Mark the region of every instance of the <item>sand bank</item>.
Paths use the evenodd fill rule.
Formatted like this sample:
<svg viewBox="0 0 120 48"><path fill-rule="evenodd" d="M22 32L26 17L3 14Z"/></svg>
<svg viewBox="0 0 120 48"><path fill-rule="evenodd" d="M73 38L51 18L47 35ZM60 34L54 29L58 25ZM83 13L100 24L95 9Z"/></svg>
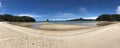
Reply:
<svg viewBox="0 0 120 48"><path fill-rule="evenodd" d="M28 28L17 26L9 24L2 22L0 22L0 48L120 48L120 23L118 23L106 26L100 27L91 28L82 30L78 30L64 31L53 31L39 30Z"/></svg>

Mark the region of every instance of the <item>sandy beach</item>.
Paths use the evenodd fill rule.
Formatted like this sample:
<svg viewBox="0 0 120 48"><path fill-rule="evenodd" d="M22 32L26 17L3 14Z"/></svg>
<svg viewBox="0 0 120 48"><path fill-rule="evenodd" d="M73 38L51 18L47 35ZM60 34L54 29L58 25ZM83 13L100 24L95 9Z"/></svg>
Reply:
<svg viewBox="0 0 120 48"><path fill-rule="evenodd" d="M13 25L9 24L5 22L0 22L0 48L120 48L120 23L113 24L105 26L99 27L91 27L89 28L85 26L77 26L57 25L53 24L55 25L48 25L42 26L42 28L53 29L74 29L79 28L83 27L81 28L87 28L85 29L70 30L66 31L56 31L44 30L40 30L29 28Z"/></svg>

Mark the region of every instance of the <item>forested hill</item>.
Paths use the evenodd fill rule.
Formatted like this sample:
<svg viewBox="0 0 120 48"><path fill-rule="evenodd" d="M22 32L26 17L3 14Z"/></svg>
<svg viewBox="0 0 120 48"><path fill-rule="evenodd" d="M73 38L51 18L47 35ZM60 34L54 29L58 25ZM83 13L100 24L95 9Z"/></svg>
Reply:
<svg viewBox="0 0 120 48"><path fill-rule="evenodd" d="M100 15L96 20L97 21L120 21L120 14L102 14L104 15Z"/></svg>
<svg viewBox="0 0 120 48"><path fill-rule="evenodd" d="M13 22L35 22L35 19L31 17L27 16L16 16L8 14L3 14L5 15L0 15L0 21L4 21Z"/></svg>

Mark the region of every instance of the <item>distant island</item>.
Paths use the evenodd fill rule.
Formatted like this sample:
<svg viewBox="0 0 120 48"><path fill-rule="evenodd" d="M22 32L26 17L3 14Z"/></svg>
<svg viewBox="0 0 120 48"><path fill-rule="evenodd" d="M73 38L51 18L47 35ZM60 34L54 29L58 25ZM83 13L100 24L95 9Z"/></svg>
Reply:
<svg viewBox="0 0 120 48"><path fill-rule="evenodd" d="M46 22L49 22L49 19L46 19Z"/></svg>
<svg viewBox="0 0 120 48"><path fill-rule="evenodd" d="M90 19L78 18L80 19L76 19L66 20L69 21L95 21L95 19Z"/></svg>
<svg viewBox="0 0 120 48"><path fill-rule="evenodd" d="M4 15L0 15L0 21L4 21L13 22L35 22L35 19L31 17L27 16L16 16L8 14L2 14Z"/></svg>

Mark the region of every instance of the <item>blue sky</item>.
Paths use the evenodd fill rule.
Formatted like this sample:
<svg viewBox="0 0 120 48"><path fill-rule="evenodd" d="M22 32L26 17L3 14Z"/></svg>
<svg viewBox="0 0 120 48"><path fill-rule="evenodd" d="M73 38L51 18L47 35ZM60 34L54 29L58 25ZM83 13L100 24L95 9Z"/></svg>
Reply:
<svg viewBox="0 0 120 48"><path fill-rule="evenodd" d="M30 16L34 18L38 21L43 21L47 19L49 19L55 21L65 20L77 18L90 18L94 19L100 15L103 14L117 14L115 13L119 14L120 12L120 0L0 0L0 14L10 14L22 16L22 15L26 15Z"/></svg>

